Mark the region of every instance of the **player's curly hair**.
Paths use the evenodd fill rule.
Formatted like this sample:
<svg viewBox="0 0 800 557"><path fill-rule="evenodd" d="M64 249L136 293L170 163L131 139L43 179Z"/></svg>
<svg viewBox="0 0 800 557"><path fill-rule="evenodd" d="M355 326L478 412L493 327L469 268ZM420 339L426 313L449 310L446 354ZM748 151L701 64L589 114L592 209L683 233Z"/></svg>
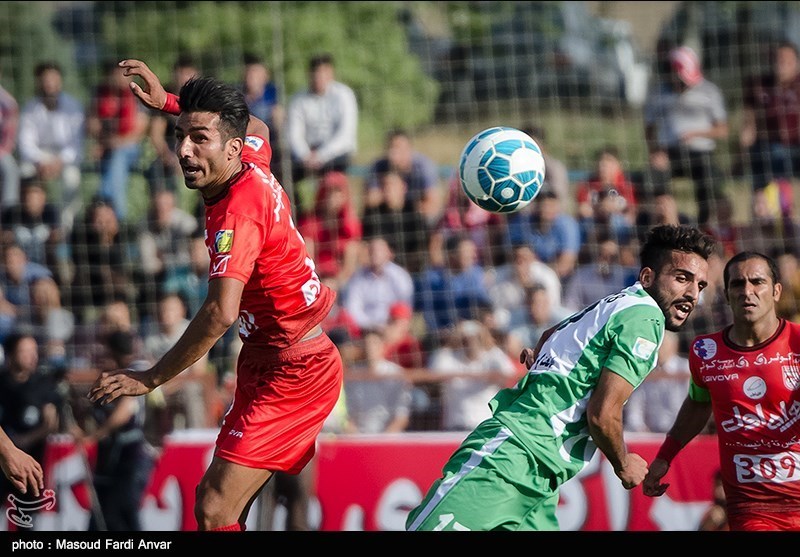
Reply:
<svg viewBox="0 0 800 557"><path fill-rule="evenodd" d="M182 112L208 112L220 114L220 130L224 140L236 137L245 138L250 116L249 110L242 92L236 88L220 80L210 77L195 77L190 79L181 87L179 95L179 103Z"/></svg>
<svg viewBox="0 0 800 557"><path fill-rule="evenodd" d="M640 251L641 268L648 267L658 271L670 260L672 250L696 254L707 260L718 250L717 240L695 227L683 225L660 225L654 227L649 231Z"/></svg>

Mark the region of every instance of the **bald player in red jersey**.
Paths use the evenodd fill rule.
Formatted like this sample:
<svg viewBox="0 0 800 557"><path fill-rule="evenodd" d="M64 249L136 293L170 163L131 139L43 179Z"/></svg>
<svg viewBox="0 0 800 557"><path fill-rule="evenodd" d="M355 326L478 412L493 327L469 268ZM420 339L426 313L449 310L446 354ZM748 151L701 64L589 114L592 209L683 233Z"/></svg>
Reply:
<svg viewBox="0 0 800 557"><path fill-rule="evenodd" d="M725 292L733 315L733 324L716 333L698 336L694 339L689 357L692 378L689 392L643 483L644 494L651 496L662 496L669 484L661 483L674 456L704 428L713 410L730 530L735 531L789 530L800 531L800 325L778 317L775 308L782 291L776 262L765 255L754 252L740 252L729 259L724 271Z"/></svg>
<svg viewBox="0 0 800 557"><path fill-rule="evenodd" d="M210 256L208 296L177 343L149 371L116 370L102 373L89 392L89 399L109 402L119 397L144 395L183 371L205 354L237 319L243 345L237 363L236 392L218 435L214 456L196 491L195 514L199 530L242 531L252 502L275 472L299 473L314 455L316 438L340 395L344 372L339 352L320 326L334 303L335 293L321 283L293 221L289 198L270 170L269 131L265 123L251 115L241 92L225 83L208 77L190 79L181 89L179 97L167 93L154 73L140 60L126 60L119 63L127 76L142 78L142 86L131 80L131 88L145 106L179 115L176 124L177 153L187 188L200 191L205 208L205 240Z"/></svg>

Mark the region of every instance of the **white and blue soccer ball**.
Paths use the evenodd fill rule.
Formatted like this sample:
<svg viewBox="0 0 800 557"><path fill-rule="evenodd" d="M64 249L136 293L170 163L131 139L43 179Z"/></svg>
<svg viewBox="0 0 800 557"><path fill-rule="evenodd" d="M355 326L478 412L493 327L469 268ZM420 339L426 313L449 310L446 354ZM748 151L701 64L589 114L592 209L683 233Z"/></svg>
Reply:
<svg viewBox="0 0 800 557"><path fill-rule="evenodd" d="M491 127L473 136L467 143L461 154L458 168L460 183L463 191L471 201L483 209L495 213L512 213L529 205L539 193L542 187L545 175L545 164L542 152L538 144L527 134L517 129L509 127Z"/></svg>

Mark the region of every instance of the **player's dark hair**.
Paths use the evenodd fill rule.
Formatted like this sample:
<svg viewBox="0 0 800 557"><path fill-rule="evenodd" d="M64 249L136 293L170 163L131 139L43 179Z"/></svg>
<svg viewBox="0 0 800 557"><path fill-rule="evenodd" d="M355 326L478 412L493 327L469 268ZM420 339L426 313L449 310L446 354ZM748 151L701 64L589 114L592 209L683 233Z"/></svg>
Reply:
<svg viewBox="0 0 800 557"><path fill-rule="evenodd" d="M752 259L760 258L768 265L769 272L774 284L780 282L780 274L778 265L774 258L760 252L754 251L743 251L732 256L726 264L723 272L724 288L727 293L730 274L730 269L732 265Z"/></svg>
<svg viewBox="0 0 800 557"><path fill-rule="evenodd" d="M678 251L697 254L706 260L715 253L717 246L716 240L695 227L683 225L660 225L654 227L649 231L640 251L640 263L642 268L649 267L657 272L671 259L671 252Z"/></svg>
<svg viewBox="0 0 800 557"><path fill-rule="evenodd" d="M249 121L250 115L243 93L236 88L224 82L211 77L195 77L190 79L181 87L179 104L182 112L207 112L219 114L220 118L220 130L224 140L238 137L244 140Z"/></svg>

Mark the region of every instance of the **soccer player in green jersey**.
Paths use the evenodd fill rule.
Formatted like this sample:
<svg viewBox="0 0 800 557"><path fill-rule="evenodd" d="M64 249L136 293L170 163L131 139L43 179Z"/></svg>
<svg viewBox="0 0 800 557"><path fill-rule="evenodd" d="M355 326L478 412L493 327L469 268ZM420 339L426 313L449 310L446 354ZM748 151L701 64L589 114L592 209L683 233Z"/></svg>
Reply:
<svg viewBox="0 0 800 557"><path fill-rule="evenodd" d="M559 530L556 510L560 486L575 475L590 461L597 448L606 456L625 489L631 489L642 482L649 469L642 456L627 451L623 437L622 414L625 401L656 365L657 355L665 330L677 331L684 325L707 284L708 258L716 248L715 240L693 227L666 225L651 229L641 249L639 278L633 285L599 300L543 333L535 349L524 348L519 358L530 370L513 388L503 389L489 402L493 415L470 433L444 466L442 476L434 482L419 505L410 512L405 526L408 531L432 530Z"/></svg>

